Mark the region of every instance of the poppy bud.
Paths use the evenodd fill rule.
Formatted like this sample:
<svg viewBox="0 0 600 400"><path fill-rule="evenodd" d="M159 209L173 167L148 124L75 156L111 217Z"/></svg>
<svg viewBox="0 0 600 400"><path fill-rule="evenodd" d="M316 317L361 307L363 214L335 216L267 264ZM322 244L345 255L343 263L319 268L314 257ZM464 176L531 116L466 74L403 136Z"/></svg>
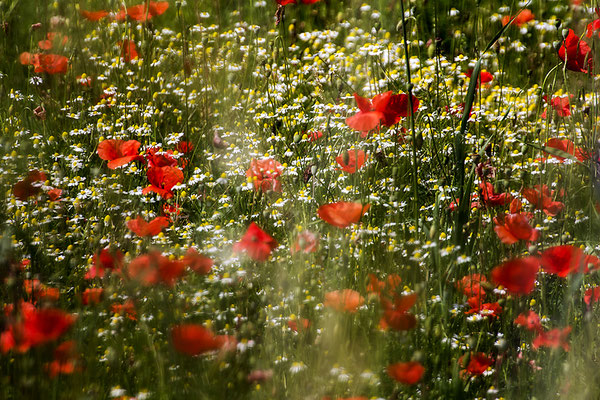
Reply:
<svg viewBox="0 0 600 400"><path fill-rule="evenodd" d="M294 134L293 138L293 142L297 144L298 143L301 141L301 136L297 133L295 134Z"/></svg>
<svg viewBox="0 0 600 400"><path fill-rule="evenodd" d="M563 29L561 33L562 33L563 40L564 39L566 39L569 34L570 30L568 29Z"/></svg>

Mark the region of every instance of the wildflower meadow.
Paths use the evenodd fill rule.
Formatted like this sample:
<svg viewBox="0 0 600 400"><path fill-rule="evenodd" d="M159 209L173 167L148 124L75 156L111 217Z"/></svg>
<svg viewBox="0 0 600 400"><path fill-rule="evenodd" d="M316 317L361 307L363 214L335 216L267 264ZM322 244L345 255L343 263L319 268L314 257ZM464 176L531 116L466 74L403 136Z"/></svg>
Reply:
<svg viewBox="0 0 600 400"><path fill-rule="evenodd" d="M162 0L1 0L0 17L0 399L300 399L304 400L397 399L600 399L600 163L600 3L596 0Z"/></svg>

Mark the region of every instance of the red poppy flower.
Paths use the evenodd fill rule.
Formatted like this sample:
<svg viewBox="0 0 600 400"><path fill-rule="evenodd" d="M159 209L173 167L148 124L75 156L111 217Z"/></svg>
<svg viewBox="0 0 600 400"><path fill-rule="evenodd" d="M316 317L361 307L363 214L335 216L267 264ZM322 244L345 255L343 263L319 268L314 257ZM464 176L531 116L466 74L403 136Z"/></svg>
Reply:
<svg viewBox="0 0 600 400"><path fill-rule="evenodd" d="M317 250L319 239L318 235L314 233L307 230L303 230L298 236L295 243L291 248L291 253L294 254L300 251L307 254L314 252Z"/></svg>
<svg viewBox="0 0 600 400"><path fill-rule="evenodd" d="M163 228L169 226L169 218L165 217L156 217L152 221L146 222L140 215L136 219L132 219L127 222L128 228L137 235L141 237L148 236L154 236L161 232Z"/></svg>
<svg viewBox="0 0 600 400"><path fill-rule="evenodd" d="M464 314L473 314L477 313L482 317L494 317L498 318L503 310L498 302L488 303L482 303L482 296L474 296L468 299L468 303L471 308Z"/></svg>
<svg viewBox="0 0 600 400"><path fill-rule="evenodd" d="M23 326L23 338L31 348L57 339L63 335L72 325L75 321L75 317L59 309L53 308L47 308L49 309L34 310L24 313Z"/></svg>
<svg viewBox="0 0 600 400"><path fill-rule="evenodd" d="M480 274L473 274L462 277L455 285L457 289L463 293L466 296L470 298L475 296L484 297L486 293L481 283L486 283L487 279L484 275Z"/></svg>
<svg viewBox="0 0 600 400"><path fill-rule="evenodd" d="M495 225L494 230L502 243L510 245L522 240L529 241L536 241L539 236L539 231L531 226L529 223L529 217L525 214L518 213L516 214L511 214L499 216L494 218Z"/></svg>
<svg viewBox="0 0 600 400"><path fill-rule="evenodd" d="M577 36L572 29L569 29L569 35L566 37L558 51L559 58L564 62L566 61L566 65L567 69L577 72L587 73L592 70L594 65L592 51L588 44Z"/></svg>
<svg viewBox="0 0 600 400"><path fill-rule="evenodd" d="M121 304L115 304L111 305L111 312L119 314L126 315L130 320L135 321L137 320L137 313L134 304L132 300L128 300Z"/></svg>
<svg viewBox="0 0 600 400"><path fill-rule="evenodd" d="M479 79L477 83L478 86L480 82L481 83L488 83L492 81L493 81L494 77L491 73L485 70L481 70ZM469 68L465 74L468 78L471 78L474 71L474 69L473 68Z"/></svg>
<svg viewBox="0 0 600 400"><path fill-rule="evenodd" d="M527 313L523 313L519 314L517 318L514 321L514 323L525 328L530 331L542 332L542 327L540 318L538 314L533 311L529 310Z"/></svg>
<svg viewBox="0 0 600 400"><path fill-rule="evenodd" d="M118 42L118 45L121 49L121 57L125 63L129 63L131 60L139 58L139 55L137 51L135 42L126 38L125 40Z"/></svg>
<svg viewBox="0 0 600 400"><path fill-rule="evenodd" d="M580 248L569 245L562 245L549 248L544 251L541 256L541 265L545 272L557 275L561 277L566 277L569 273L585 272L583 262L583 254Z"/></svg>
<svg viewBox="0 0 600 400"><path fill-rule="evenodd" d="M43 50L49 50L53 48L55 40L61 39L60 40L60 45L65 46L68 41L68 36L63 36L62 34L58 34L55 32L48 32L47 35L47 39L38 42L38 46Z"/></svg>
<svg viewBox="0 0 600 400"><path fill-rule="evenodd" d="M381 300L384 310L384 314L380 322L381 329L386 329L389 327L397 331L406 331L414 328L417 323L416 317L407 311L415 304L417 297L416 292L411 294L405 295L395 296L393 304L383 298Z"/></svg>
<svg viewBox="0 0 600 400"><path fill-rule="evenodd" d="M149 167L146 174L150 184L151 185L143 189L142 193L146 194L150 192L154 192L160 195L165 199L173 198L172 188L179 183L183 182L184 178L182 170L177 167L169 166L164 167Z"/></svg>
<svg viewBox="0 0 600 400"><path fill-rule="evenodd" d="M387 372L390 377L395 380L404 384L411 385L415 384L420 381L426 369L418 362L412 361L410 362L401 362L390 365L387 368Z"/></svg>
<svg viewBox="0 0 600 400"><path fill-rule="evenodd" d="M30 297L34 304L39 300L49 302L57 302L61 294L57 288L47 286L43 284L37 279L28 279L23 281L23 287L27 297Z"/></svg>
<svg viewBox="0 0 600 400"><path fill-rule="evenodd" d="M47 193L48 196L51 201L57 201L60 197L62 193L62 190L58 188L56 188L49 190Z"/></svg>
<svg viewBox="0 0 600 400"><path fill-rule="evenodd" d="M82 17L90 21L96 22L109 15L109 12L104 10L94 11L90 11L80 10L80 15L81 13Z"/></svg>
<svg viewBox="0 0 600 400"><path fill-rule="evenodd" d="M568 341L568 337L572 329L570 326L568 326L562 329L557 328L544 332L539 333L534 339L531 346L535 349L542 347L556 348L561 347L568 352L570 347Z"/></svg>
<svg viewBox="0 0 600 400"><path fill-rule="evenodd" d="M33 170L28 173L26 178L16 183L13 187L13 195L19 200L24 201L28 198L36 195L41 192L41 186L47 180L45 173L37 170Z"/></svg>
<svg viewBox="0 0 600 400"><path fill-rule="evenodd" d="M354 173L363 166L367 158L366 153L362 150L350 150L336 157L336 161L340 166L342 170L348 173L352 174Z"/></svg>
<svg viewBox="0 0 600 400"><path fill-rule="evenodd" d="M351 289L344 289L342 290L337 290L326 293L325 296L324 306L328 307L340 312L348 312L353 313L357 311L359 307L364 304L364 298L357 292Z"/></svg>
<svg viewBox="0 0 600 400"><path fill-rule="evenodd" d="M108 139L101 142L98 146L97 152L99 157L104 160L109 161L107 165L109 169L115 169L132 161L137 160L143 160L143 157L138 154L139 148L142 144L136 140L130 140L126 141L113 139Z"/></svg>
<svg viewBox="0 0 600 400"><path fill-rule="evenodd" d="M20 54L20 61L22 65L33 65L35 73L62 74L66 74L68 66L68 58L61 55L51 54L33 54L26 52Z"/></svg>
<svg viewBox="0 0 600 400"><path fill-rule="evenodd" d="M174 286L175 282L185 271L185 263L175 260L170 260L158 251L153 251L149 253L139 256L130 262L128 268L128 276L146 286L156 284L161 282L170 287Z"/></svg>
<svg viewBox="0 0 600 400"><path fill-rule="evenodd" d="M479 186L481 193L480 197L484 204L488 206L502 206L506 204L511 202L513 196L509 193L503 193L499 194L495 193L493 184L486 182L481 182Z"/></svg>
<svg viewBox="0 0 600 400"><path fill-rule="evenodd" d="M510 292L516 295L526 295L533 291L537 274L539 269L540 264L538 259L534 257L524 257L526 258L514 259L504 263L496 267L492 270L492 280L497 284L504 286Z"/></svg>
<svg viewBox="0 0 600 400"><path fill-rule="evenodd" d="M82 302L84 305L93 304L97 304L101 302L104 289L102 288L87 288L82 294Z"/></svg>
<svg viewBox="0 0 600 400"><path fill-rule="evenodd" d="M281 175L283 171L283 168L281 164L273 159L265 159L261 160L251 159L250 167L246 172L246 176L252 181L256 191L261 190L265 192L272 190L276 192L281 192L282 188L281 183L278 179Z"/></svg>
<svg viewBox="0 0 600 400"><path fill-rule="evenodd" d="M296 4L296 1L294 0L276 0L277 4L281 6L284 6L290 4Z"/></svg>
<svg viewBox="0 0 600 400"><path fill-rule="evenodd" d="M124 256L120 249L115 252L111 252L108 248L104 248L98 253L94 254L93 259L92 265L86 274L85 279L101 278L105 275L105 270L120 271L123 264L123 260Z"/></svg>
<svg viewBox="0 0 600 400"><path fill-rule="evenodd" d="M401 277L396 274L388 274L386 281L379 280L375 274L369 274L369 282L366 288L367 292L375 294L379 296L390 297L394 297L396 289L397 289L402 281Z"/></svg>
<svg viewBox="0 0 600 400"><path fill-rule="evenodd" d="M561 212L565 207L564 203L557 201L552 201L552 196L554 195L554 191L550 192L547 185L535 185L534 188L524 188L522 191L523 196L535 207L544 211L547 215L554 216Z"/></svg>
<svg viewBox="0 0 600 400"><path fill-rule="evenodd" d="M225 345L228 339L223 336L215 336L212 332L201 325L188 323L174 326L171 329L171 336L174 347L180 353L191 356L196 356L208 352L220 349Z"/></svg>
<svg viewBox="0 0 600 400"><path fill-rule="evenodd" d="M159 148L149 148L146 152L145 156L148 162L148 166L151 167L177 166L177 160L173 157L173 153L171 150L163 151Z"/></svg>
<svg viewBox="0 0 600 400"><path fill-rule="evenodd" d="M311 324L309 320L304 318L299 318L301 319L289 319L287 323L289 329L295 332L298 332L298 330L304 331L308 329L309 328Z"/></svg>
<svg viewBox="0 0 600 400"><path fill-rule="evenodd" d="M469 362L465 370L470 374L474 376L481 375L494 363L494 359L489 357L485 353L480 352L473 354L470 355ZM459 361L460 363L462 360L462 356Z"/></svg>
<svg viewBox="0 0 600 400"><path fill-rule="evenodd" d="M182 262L191 269L198 274L205 275L209 273L211 269L214 264L213 260L197 252L194 248L190 247L183 258Z"/></svg>
<svg viewBox="0 0 600 400"><path fill-rule="evenodd" d="M600 301L600 286L596 286L586 290L584 294L584 302L589 306L594 303L598 302L599 299Z"/></svg>
<svg viewBox="0 0 600 400"><path fill-rule="evenodd" d="M48 373L49 377L53 378L60 374L73 374L76 370L77 355L76 344L74 341L70 340L62 343L53 352L54 359L52 362L45 364L45 368Z"/></svg>
<svg viewBox="0 0 600 400"><path fill-rule="evenodd" d="M237 242L233 247L233 251L238 252L245 251L253 260L260 261L266 261L271 253L278 245L277 241L272 237L261 229L256 223L252 222L244 235L239 242Z"/></svg>
<svg viewBox="0 0 600 400"><path fill-rule="evenodd" d="M194 144L188 141L179 141L177 144L177 151L184 154L192 151L193 150L194 150Z"/></svg>
<svg viewBox="0 0 600 400"><path fill-rule="evenodd" d="M363 132L367 132L379 126L380 122L386 126L391 126L399 122L401 118L410 115L411 111L408 95L404 94L399 94L393 95L391 91L376 95L371 101L354 93L355 100L360 111L356 115L346 118L346 124L351 128ZM420 100L413 96L413 107L412 112L417 112Z"/></svg>
<svg viewBox="0 0 600 400"><path fill-rule="evenodd" d="M363 205L359 203L349 202L337 202L320 206L317 213L322 220L332 225L340 228L344 228L354 223L358 223L363 215L370 208L370 204Z"/></svg>
<svg viewBox="0 0 600 400"><path fill-rule="evenodd" d="M554 97L550 100L550 104L556 112L559 117L566 117L571 115L570 107L569 96L562 97ZM547 114L545 109L541 116L542 118L546 118ZM544 100L547 101L547 96L543 96Z"/></svg>
<svg viewBox="0 0 600 400"><path fill-rule="evenodd" d="M594 32L600 30L600 19L596 19L587 25L586 37L591 38ZM599 18L600 16L600 8L596 7L595 11ZM600 38L600 34L599 32L599 36Z"/></svg>
<svg viewBox="0 0 600 400"><path fill-rule="evenodd" d="M308 137L309 137L311 142L312 142L316 141L322 137L323 137L323 133L320 131L312 131L308 133Z"/></svg>
<svg viewBox="0 0 600 400"><path fill-rule="evenodd" d="M114 18L118 21L121 21L128 17L134 20L143 22L149 20L154 17L162 14L168 9L169 5L168 1L160 1L158 2L150 1L147 8L146 3L145 3L129 7L127 9L121 8L121 9Z"/></svg>
<svg viewBox="0 0 600 400"><path fill-rule="evenodd" d="M519 27L528 22L535 19L535 15L528 9L524 9L518 14L516 18L512 23L511 25L515 25ZM502 25L504 26L510 22L514 17L515 16L504 16L502 19Z"/></svg>

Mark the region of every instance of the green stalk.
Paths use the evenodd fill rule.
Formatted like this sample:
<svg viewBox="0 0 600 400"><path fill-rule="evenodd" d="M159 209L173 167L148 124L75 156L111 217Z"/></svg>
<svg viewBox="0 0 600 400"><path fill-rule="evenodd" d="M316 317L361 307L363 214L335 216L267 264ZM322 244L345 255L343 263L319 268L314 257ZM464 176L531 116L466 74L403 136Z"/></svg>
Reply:
<svg viewBox="0 0 600 400"><path fill-rule="evenodd" d="M413 87L411 80L410 60L408 46L407 36L406 21L403 0L400 1L402 20L403 40L404 46L407 77L407 91L409 102L409 107L410 113L409 117L412 141L412 162L413 170L412 183L413 189L414 221L415 225L417 223L419 215L418 190L418 165L417 152L416 148L417 144L414 119L412 91Z"/></svg>

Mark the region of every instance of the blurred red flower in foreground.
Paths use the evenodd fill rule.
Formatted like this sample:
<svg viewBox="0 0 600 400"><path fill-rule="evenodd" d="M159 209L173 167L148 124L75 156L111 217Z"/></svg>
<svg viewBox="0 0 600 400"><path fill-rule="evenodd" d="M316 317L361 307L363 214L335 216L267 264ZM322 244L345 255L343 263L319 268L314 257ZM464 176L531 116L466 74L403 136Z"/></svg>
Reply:
<svg viewBox="0 0 600 400"><path fill-rule="evenodd" d="M481 352L470 355L469 362L466 368L466 372L474 376L483 374L494 362L494 359ZM462 363L463 356L459 359L459 363Z"/></svg>
<svg viewBox="0 0 600 400"><path fill-rule="evenodd" d="M366 153L362 150L358 150L352 149L347 151L336 157L336 161L340 166L343 171L352 174L354 173L363 166L367 158Z"/></svg>
<svg viewBox="0 0 600 400"><path fill-rule="evenodd" d="M264 192L271 190L278 192L282 192L281 183L278 179L283 171L282 165L278 162L272 159L265 159L261 160L251 159L250 168L246 171L246 176L251 179L254 186L254 189L258 191L260 189Z"/></svg>
<svg viewBox="0 0 600 400"><path fill-rule="evenodd" d="M410 362L401 362L390 365L387 368L387 372L390 377L395 380L402 383L409 385L415 384L420 381L426 369L418 362L412 361Z"/></svg>
<svg viewBox="0 0 600 400"><path fill-rule="evenodd" d="M535 16L529 9L524 9L517 15L515 20L513 21L511 25L515 25L519 27L520 27L524 24L532 20L534 20ZM507 16L509 15L502 17L502 25L504 26L510 22L514 17L515 16Z"/></svg>
<svg viewBox="0 0 600 400"><path fill-rule="evenodd" d="M182 262L197 274L205 275L209 273L211 269L214 264L213 260L199 253L193 248L189 248L184 257Z"/></svg>
<svg viewBox="0 0 600 400"><path fill-rule="evenodd" d="M527 329L528 330L538 332L542 332L541 320L538 314L533 311L529 310L527 313L523 313L519 314L517 318L514 321L514 323Z"/></svg>
<svg viewBox="0 0 600 400"><path fill-rule="evenodd" d="M539 236L539 231L531 226L529 223L529 218L526 214L518 213L516 214L501 215L494 218L495 225L494 230L498 236L502 243L510 245L522 240L529 241L536 241Z"/></svg>
<svg viewBox="0 0 600 400"><path fill-rule="evenodd" d="M587 73L593 69L594 63L591 49L588 44L577 36L571 28L569 32L558 51L559 58L564 62L566 61L566 65L567 69L577 72Z"/></svg>
<svg viewBox="0 0 600 400"><path fill-rule="evenodd" d="M57 308L36 309L29 303L22 302L21 307L22 320L17 323L10 324L7 330L1 333L0 344L1 350L5 353L13 348L20 352L27 351L30 347L34 347L57 339L63 335L72 325L75 321L75 317Z"/></svg>
<svg viewBox="0 0 600 400"><path fill-rule="evenodd" d="M105 270L120 271L123 264L123 260L124 256L120 249L115 252L111 252L108 248L104 248L98 253L94 254L93 259L92 265L86 274L84 279L101 278L105 275Z"/></svg>
<svg viewBox="0 0 600 400"><path fill-rule="evenodd" d="M216 336L209 330L198 324L189 323L185 324L176 325L171 328L171 334L172 342L176 350L181 353L186 355L193 356L199 355L211 351L218 350L222 348L229 349L235 344L235 339L225 335L220 335Z"/></svg>
<svg viewBox="0 0 600 400"><path fill-rule="evenodd" d="M416 317L407 311L415 304L417 297L417 293L410 293L412 294L395 296L393 303L381 297L381 303L384 309L384 314L380 321L380 327L383 329L391 328L397 331L404 331L412 329L416 326L417 322Z"/></svg>
<svg viewBox="0 0 600 400"><path fill-rule="evenodd" d="M488 83L492 81L493 81L494 77L491 73L485 70L481 70L479 79L477 83L478 86L480 82L481 83ZM474 71L474 69L473 68L469 68L465 74L468 78L471 78Z"/></svg>
<svg viewBox="0 0 600 400"><path fill-rule="evenodd" d="M169 218L165 217L158 217L147 223L140 215L136 219L132 219L127 222L127 227L133 232L137 235L141 237L148 236L154 236L161 232L163 228L169 226Z"/></svg>
<svg viewBox="0 0 600 400"><path fill-rule="evenodd" d="M411 114L409 98L407 94L392 94L392 90L378 95L371 100L360 96L356 93L353 94L360 112L346 119L346 124L351 128L363 132L367 132L378 127L380 123L388 127L393 125L400 121L402 117L405 117ZM419 100L412 95L413 105L412 113L417 112L419 105Z"/></svg>
<svg viewBox="0 0 600 400"><path fill-rule="evenodd" d="M47 179L45 173L37 170L33 170L28 173L26 178L16 183L13 187L13 194L18 200L25 201L29 197L34 196L41 192L41 187L46 180Z"/></svg>
<svg viewBox="0 0 600 400"><path fill-rule="evenodd" d="M95 22L109 15L109 12L104 10L94 11L90 11L80 10L80 14L87 20Z"/></svg>
<svg viewBox="0 0 600 400"><path fill-rule="evenodd" d="M278 245L277 241L272 237L261 229L256 223L252 222L244 235L239 242L237 242L233 247L233 251L238 252L245 251L250 257L256 261L266 261L271 253Z"/></svg>
<svg viewBox="0 0 600 400"><path fill-rule="evenodd" d="M318 235L314 233L307 230L303 230L298 236L295 242L290 249L292 254L294 254L300 251L304 253L311 253L316 251L318 246L319 240Z"/></svg>
<svg viewBox="0 0 600 400"><path fill-rule="evenodd" d="M579 247L568 245L562 245L549 248L544 251L541 256L541 265L545 272L557 275L561 277L565 277L571 273L583 273L587 272L587 265L583 265L584 259L583 260L584 255L582 251Z"/></svg>
<svg viewBox="0 0 600 400"><path fill-rule="evenodd" d="M38 73L59 74L66 74L68 65L68 58L62 55L50 54L33 54L26 52L20 54L20 63L23 65L34 65L34 72Z"/></svg>
<svg viewBox="0 0 600 400"><path fill-rule="evenodd" d="M534 349L538 349L540 347L544 347L555 348L562 347L565 351L569 351L568 335L569 335L572 329L570 326L568 326L562 329L557 328L544 332L539 333L533 340L532 345Z"/></svg>
<svg viewBox="0 0 600 400"><path fill-rule="evenodd" d="M126 38L125 40L117 42L121 49L121 57L125 63L129 63L131 60L139 58L139 55L137 51L135 42Z"/></svg>
<svg viewBox="0 0 600 400"><path fill-rule="evenodd" d="M584 301L586 305L590 306L594 303L598 302L600 299L600 286L596 286L586 290L584 294Z"/></svg>
<svg viewBox="0 0 600 400"><path fill-rule="evenodd" d="M506 262L496 267L492 271L492 280L497 284L504 286L510 292L516 295L526 295L533 291L537 274L539 269L540 264L538 259L534 257L524 257L526 258L514 259Z"/></svg>
<svg viewBox="0 0 600 400"><path fill-rule="evenodd" d="M73 374L76 370L76 364L78 359L76 345L74 341L70 340L62 343L53 351L54 360L52 362L45 364L45 368L49 376L53 378L60 374Z"/></svg>
<svg viewBox="0 0 600 400"><path fill-rule="evenodd" d="M163 167L150 167L147 171L147 176L150 186L143 189L142 193L146 194L150 192L155 192L165 199L173 198L172 188L179 183L183 182L184 178L182 170L177 167L169 166L165 166Z"/></svg>
<svg viewBox="0 0 600 400"><path fill-rule="evenodd" d="M114 139L108 139L101 142L98 146L97 152L99 157L109 163L107 165L109 169L114 169L135 160L143 160L143 157L138 154L139 148L142 144L136 140L130 140L126 141Z"/></svg>
<svg viewBox="0 0 600 400"><path fill-rule="evenodd" d="M340 228L344 228L354 223L358 223L366 211L370 208L370 204L363 205L359 203L349 202L337 202L319 206L317 214L322 220L332 225Z"/></svg>
<svg viewBox="0 0 600 400"><path fill-rule="evenodd" d="M87 288L82 294L82 303L85 305L93 304L97 304L101 302L104 289L102 288Z"/></svg>
<svg viewBox="0 0 600 400"><path fill-rule="evenodd" d="M182 276L185 271L185 265L182 261L172 260L164 256L158 251L152 251L147 254L140 255L130 262L128 268L128 274L130 278L137 281L146 286L153 285L160 282L170 287L174 286L176 279Z"/></svg>
<svg viewBox="0 0 600 400"><path fill-rule="evenodd" d="M359 307L364 304L364 299L358 292L351 289L344 289L342 290L337 290L326 293L325 296L324 306L328 307L341 312L348 312L353 313L357 311Z"/></svg>

